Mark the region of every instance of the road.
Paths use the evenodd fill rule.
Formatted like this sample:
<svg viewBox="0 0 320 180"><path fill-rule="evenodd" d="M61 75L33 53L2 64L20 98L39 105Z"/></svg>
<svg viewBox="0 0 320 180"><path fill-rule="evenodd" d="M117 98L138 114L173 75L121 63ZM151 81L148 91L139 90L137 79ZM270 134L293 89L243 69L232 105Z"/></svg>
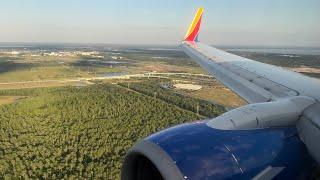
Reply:
<svg viewBox="0 0 320 180"><path fill-rule="evenodd" d="M69 79L49 80L25 81L0 83L0 89L15 89L26 88L39 87L58 86L62 86L68 84L73 84L86 85L91 84L93 83L89 81L102 80L122 79L139 78L167 78L170 76L180 76L184 77L189 76L194 76L211 78L212 76L204 74L181 73L156 73L148 72L150 73L133 74L129 75L107 76L100 77L80 78Z"/></svg>

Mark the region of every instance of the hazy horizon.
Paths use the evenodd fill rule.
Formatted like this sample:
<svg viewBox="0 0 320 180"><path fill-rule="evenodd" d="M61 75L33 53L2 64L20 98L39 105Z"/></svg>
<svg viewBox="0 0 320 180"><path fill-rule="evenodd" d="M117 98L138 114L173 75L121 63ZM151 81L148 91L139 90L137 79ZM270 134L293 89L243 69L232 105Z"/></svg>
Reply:
<svg viewBox="0 0 320 180"><path fill-rule="evenodd" d="M35 46L73 46L71 45L78 46L126 46L131 47L129 46L136 47L148 47L152 46L157 47L166 47L179 48L180 41L176 43L167 44L145 43L140 44L138 43L93 43L87 42L89 43L83 42L85 43L79 42L74 43L70 42L0 42L0 48L9 47L14 47ZM211 46L222 48L238 48L242 49L243 48L247 48L252 49L250 48L263 49L263 48L270 49L280 49L284 48L295 49L293 48L302 49L320 49L320 45L318 46L307 46L281 45L268 45L270 46L262 45L234 45L209 44Z"/></svg>
<svg viewBox="0 0 320 180"><path fill-rule="evenodd" d="M183 37L196 9L202 5L205 9L202 29L200 33L200 40L206 43L221 46L259 46L320 47L320 26L318 22L320 1L316 0L301 1L297 0L266 0L256 1L244 0L212 1L208 0L198 1L173 0L154 1L140 0L134 1L126 0L94 1L72 0L66 2L61 0L53 1L39 1L35 0L25 1L13 0L11 1L2 1L0 9L0 42L15 43L43 43L118 44L153 44L176 45Z"/></svg>

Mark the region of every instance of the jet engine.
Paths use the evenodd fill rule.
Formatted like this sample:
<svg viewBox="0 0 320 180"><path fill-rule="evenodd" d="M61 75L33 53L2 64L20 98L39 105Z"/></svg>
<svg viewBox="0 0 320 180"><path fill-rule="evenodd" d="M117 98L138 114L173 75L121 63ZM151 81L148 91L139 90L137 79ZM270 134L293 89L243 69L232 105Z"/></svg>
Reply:
<svg viewBox="0 0 320 180"><path fill-rule="evenodd" d="M261 103L245 106L228 112L221 116L209 121L202 121L191 123L182 124L159 132L148 137L138 143L128 151L123 163L121 174L121 179L126 180L130 180L169 179L167 180L188 179L194 180L203 179L271 179L275 177L282 179L310 179L312 175L312 171L317 167L316 161L311 157L306 145L300 138L296 125L303 113L303 110L315 102L304 97L299 97L275 102ZM227 121L227 126L220 122ZM269 117L267 112L273 112ZM275 117L275 113L281 116ZM305 132L304 137L309 136ZM302 114L295 114L299 112Z"/></svg>
<svg viewBox="0 0 320 180"><path fill-rule="evenodd" d="M256 130L250 130L230 131L213 129L206 125L206 122L197 122L177 126L157 133L143 140L130 149L125 158L122 169L121 178L125 180L174 179L226 179L231 178L240 179L265 178L269 179L277 175L281 179L303 178L304 179L308 177L315 164L311 157L308 155L307 150L299 138L295 127L275 128Z"/></svg>

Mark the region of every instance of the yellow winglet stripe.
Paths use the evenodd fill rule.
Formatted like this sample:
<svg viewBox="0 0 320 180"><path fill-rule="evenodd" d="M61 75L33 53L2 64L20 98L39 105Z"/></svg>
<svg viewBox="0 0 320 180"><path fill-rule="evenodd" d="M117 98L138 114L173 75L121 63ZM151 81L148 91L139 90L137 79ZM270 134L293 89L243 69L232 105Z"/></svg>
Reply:
<svg viewBox="0 0 320 180"><path fill-rule="evenodd" d="M204 10L205 9L201 7L201 8L198 9L196 14L190 26L189 27L189 28L185 36L186 39L194 30L201 17Z"/></svg>

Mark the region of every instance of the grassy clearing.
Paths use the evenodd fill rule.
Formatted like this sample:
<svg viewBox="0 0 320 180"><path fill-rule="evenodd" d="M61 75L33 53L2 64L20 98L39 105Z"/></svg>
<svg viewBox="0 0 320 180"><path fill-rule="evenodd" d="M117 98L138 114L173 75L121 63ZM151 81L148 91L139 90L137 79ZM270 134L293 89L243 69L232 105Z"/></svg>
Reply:
<svg viewBox="0 0 320 180"><path fill-rule="evenodd" d="M215 102L224 106L229 107L239 107L246 104L246 101L244 100L229 89L224 87L214 87L206 86L201 89L202 90L188 92L187 94L188 94L193 97L197 97L203 99L204 99Z"/></svg>
<svg viewBox="0 0 320 180"><path fill-rule="evenodd" d="M0 106L3 105L5 105L13 103L19 100L20 99L26 98L23 96L0 96Z"/></svg>

